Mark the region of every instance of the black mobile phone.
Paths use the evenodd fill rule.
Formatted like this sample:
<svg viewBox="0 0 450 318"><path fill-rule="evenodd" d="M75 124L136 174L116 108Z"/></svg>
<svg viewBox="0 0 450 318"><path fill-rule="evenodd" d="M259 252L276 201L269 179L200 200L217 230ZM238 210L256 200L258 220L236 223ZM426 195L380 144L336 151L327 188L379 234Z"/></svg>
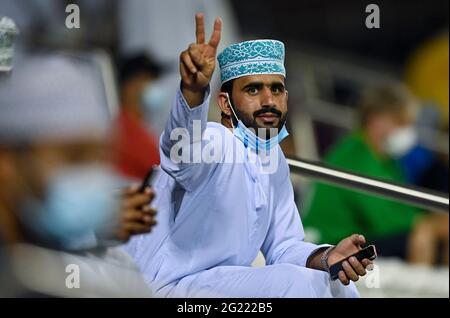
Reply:
<svg viewBox="0 0 450 318"><path fill-rule="evenodd" d="M334 280L338 279L338 274L342 269L343 271L342 264L343 262L351 257L356 257L360 263L363 259L374 260L377 256L376 249L374 245L370 245L352 255L347 258L340 261L330 266L329 271L330 269L330 276L332 280Z"/></svg>
<svg viewBox="0 0 450 318"><path fill-rule="evenodd" d="M158 167L157 166L153 166L147 173L141 185L140 186L138 191L141 193L143 193L144 192L146 187L150 186L152 181L152 178L158 169Z"/></svg>

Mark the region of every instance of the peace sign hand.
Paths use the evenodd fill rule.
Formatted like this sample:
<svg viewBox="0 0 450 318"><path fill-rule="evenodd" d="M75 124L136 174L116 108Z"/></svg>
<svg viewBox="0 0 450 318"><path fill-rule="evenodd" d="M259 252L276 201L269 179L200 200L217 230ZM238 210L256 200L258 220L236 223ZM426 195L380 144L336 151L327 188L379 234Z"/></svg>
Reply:
<svg viewBox="0 0 450 318"><path fill-rule="evenodd" d="M199 97L203 98L203 94L211 79L214 71L217 49L220 41L221 35L222 22L220 18L216 18L214 24L214 30L208 43L205 43L205 33L204 18L203 14L199 13L195 15L196 25L196 42L189 45L188 49L182 52L180 56L180 72L182 79L183 94L187 97L198 97L193 100L194 104L197 104ZM189 106L193 105L188 100Z"/></svg>

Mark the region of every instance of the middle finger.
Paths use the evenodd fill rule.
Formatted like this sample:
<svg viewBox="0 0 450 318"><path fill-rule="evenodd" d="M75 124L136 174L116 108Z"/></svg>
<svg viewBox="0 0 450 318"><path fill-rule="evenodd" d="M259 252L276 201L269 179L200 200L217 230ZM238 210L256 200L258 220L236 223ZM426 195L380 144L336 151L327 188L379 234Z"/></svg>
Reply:
<svg viewBox="0 0 450 318"><path fill-rule="evenodd" d="M350 257L349 260L349 262L352 267L356 273L360 276L364 276L366 273L366 271L363 265L358 261L356 257Z"/></svg>
<svg viewBox="0 0 450 318"><path fill-rule="evenodd" d="M342 265L343 268L347 277L351 280L353 281L357 281L359 278L355 271L354 270L351 266L348 261L344 261Z"/></svg>

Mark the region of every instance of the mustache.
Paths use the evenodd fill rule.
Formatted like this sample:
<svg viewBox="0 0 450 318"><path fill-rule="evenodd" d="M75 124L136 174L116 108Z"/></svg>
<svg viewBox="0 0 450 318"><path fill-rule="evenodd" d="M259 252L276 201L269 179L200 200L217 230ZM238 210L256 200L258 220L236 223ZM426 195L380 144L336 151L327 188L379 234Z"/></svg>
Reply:
<svg viewBox="0 0 450 318"><path fill-rule="evenodd" d="M256 119L256 117L267 113L272 113L276 115L277 117L281 117L282 116L282 112L273 107L269 108L263 108L254 112L253 115Z"/></svg>

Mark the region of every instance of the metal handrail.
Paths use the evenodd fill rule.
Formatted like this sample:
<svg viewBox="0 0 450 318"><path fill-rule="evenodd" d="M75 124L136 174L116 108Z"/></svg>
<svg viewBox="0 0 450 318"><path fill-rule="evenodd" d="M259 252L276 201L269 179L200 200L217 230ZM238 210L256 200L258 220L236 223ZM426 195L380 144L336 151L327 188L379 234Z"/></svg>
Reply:
<svg viewBox="0 0 450 318"><path fill-rule="evenodd" d="M302 176L314 178L329 183L335 184L343 187L374 194L431 210L443 212L449 210L449 198L443 194L416 187L406 186L384 181L380 179L373 178L329 167L323 164L292 157L286 158L292 173L302 174Z"/></svg>

